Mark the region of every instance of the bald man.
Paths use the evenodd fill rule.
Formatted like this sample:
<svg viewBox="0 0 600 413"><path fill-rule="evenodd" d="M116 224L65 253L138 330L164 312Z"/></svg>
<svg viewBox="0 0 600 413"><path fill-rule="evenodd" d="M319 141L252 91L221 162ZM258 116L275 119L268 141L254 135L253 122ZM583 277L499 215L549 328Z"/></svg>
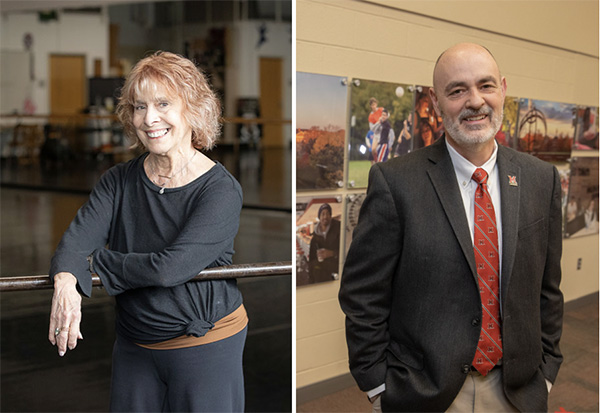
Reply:
<svg viewBox="0 0 600 413"><path fill-rule="evenodd" d="M442 117L446 135L431 146L371 167L367 192L343 271L339 299L346 316L346 333L351 371L360 388L384 411L477 411L547 411L548 394L562 362L559 342L562 330L563 299L559 287L561 275L560 264L562 246L560 197L561 191L558 173L552 165L497 144L494 138L502 123L506 83L491 52L477 44L459 44L443 52L435 65L430 95L437 114Z"/></svg>

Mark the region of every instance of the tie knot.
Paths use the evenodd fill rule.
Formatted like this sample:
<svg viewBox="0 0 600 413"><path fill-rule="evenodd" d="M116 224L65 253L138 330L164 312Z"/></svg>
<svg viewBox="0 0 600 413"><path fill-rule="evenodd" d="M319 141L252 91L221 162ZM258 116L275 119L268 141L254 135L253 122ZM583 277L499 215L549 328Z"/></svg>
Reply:
<svg viewBox="0 0 600 413"><path fill-rule="evenodd" d="M472 179L476 181L479 184L486 184L487 182L488 176L487 172L483 169L481 168L477 168L473 174Z"/></svg>

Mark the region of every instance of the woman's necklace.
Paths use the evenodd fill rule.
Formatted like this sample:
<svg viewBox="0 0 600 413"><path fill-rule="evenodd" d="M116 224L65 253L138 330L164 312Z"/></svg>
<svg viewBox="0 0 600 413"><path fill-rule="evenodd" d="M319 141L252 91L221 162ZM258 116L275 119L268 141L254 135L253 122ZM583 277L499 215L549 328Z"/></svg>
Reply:
<svg viewBox="0 0 600 413"><path fill-rule="evenodd" d="M169 176L167 175L161 175L157 173L152 164L150 164L150 167L153 174L160 178L167 179L161 184L153 180L152 180L156 185L160 187L159 194L163 194L165 190L165 185L174 177L181 173L191 162L194 158L196 154L199 151L195 150L194 149L194 153L188 162L177 172Z"/></svg>

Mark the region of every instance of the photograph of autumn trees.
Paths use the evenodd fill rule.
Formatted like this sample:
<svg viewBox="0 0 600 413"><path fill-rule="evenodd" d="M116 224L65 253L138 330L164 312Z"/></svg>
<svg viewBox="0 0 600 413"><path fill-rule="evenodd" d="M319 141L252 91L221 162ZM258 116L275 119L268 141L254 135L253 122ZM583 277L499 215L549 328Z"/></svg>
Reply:
<svg viewBox="0 0 600 413"><path fill-rule="evenodd" d="M340 77L297 72L296 77L297 86L296 105L296 190L325 189L339 188L343 181L344 149L347 101L347 87L343 82L344 78Z"/></svg>

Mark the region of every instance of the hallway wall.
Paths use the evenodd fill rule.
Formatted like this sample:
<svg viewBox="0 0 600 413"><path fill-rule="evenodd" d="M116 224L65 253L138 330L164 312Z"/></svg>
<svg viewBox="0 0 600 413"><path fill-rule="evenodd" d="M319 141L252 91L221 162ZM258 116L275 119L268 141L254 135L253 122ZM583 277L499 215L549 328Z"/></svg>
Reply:
<svg viewBox="0 0 600 413"><path fill-rule="evenodd" d="M402 1L376 0L368 1L296 0L296 71L431 86L433 68L438 55L447 48L459 42L475 42L485 45L493 52L508 83L507 95L552 101L594 106L598 106L598 3L594 1L522 1L518 2L492 1L481 2L463 1ZM344 319L337 300L339 281L302 287L297 290L296 387L303 388L348 374L348 366L344 330ZM598 234L581 238L565 240L562 264L563 274L562 288L567 301L598 291ZM573 152L573 156L598 156L597 151L590 154ZM577 261L581 258L582 268L577 271ZM340 196L351 191L340 189Z"/></svg>

